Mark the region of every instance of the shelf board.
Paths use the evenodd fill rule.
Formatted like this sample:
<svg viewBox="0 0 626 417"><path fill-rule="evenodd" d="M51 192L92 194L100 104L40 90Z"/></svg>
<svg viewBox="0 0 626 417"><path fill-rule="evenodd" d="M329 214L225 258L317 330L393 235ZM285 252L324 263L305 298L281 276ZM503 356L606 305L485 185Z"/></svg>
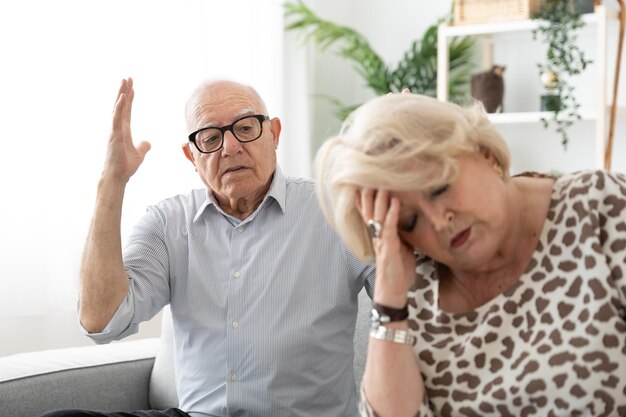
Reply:
<svg viewBox="0 0 626 417"><path fill-rule="evenodd" d="M507 124L530 123L535 123L540 122L543 117L547 120L551 120L552 116L552 112L506 112L502 113L492 113L488 115L489 120L494 124ZM581 111L580 114L583 121L595 121L597 117L597 112L593 111ZM617 118L626 118L626 108L617 106ZM610 113L610 106L606 111L607 118Z"/></svg>
<svg viewBox="0 0 626 417"><path fill-rule="evenodd" d="M489 120L494 124L505 124L528 123L534 123L539 122L543 118L549 121L552 117L552 112L505 112L503 113L493 113L488 115ZM590 111L588 112L581 112L582 120L595 120L596 114L595 112Z"/></svg>
<svg viewBox="0 0 626 417"><path fill-rule="evenodd" d="M473 24L448 25L441 24L439 33L445 37L449 37L475 35L484 35L509 32L535 30L539 25L540 21L532 19L525 19L521 20L516 20L496 22ZM597 13L582 14L583 20L586 24L598 23L598 17ZM607 18L612 19L617 17L615 10L607 10Z"/></svg>

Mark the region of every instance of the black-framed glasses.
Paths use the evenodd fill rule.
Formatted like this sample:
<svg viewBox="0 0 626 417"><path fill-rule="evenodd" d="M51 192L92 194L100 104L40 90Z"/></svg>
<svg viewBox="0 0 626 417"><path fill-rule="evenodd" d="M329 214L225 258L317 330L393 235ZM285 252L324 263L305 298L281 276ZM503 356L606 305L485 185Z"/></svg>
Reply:
<svg viewBox="0 0 626 417"><path fill-rule="evenodd" d="M208 127L202 128L194 132L189 135L189 141L193 142L197 149L203 153L212 153L221 149L224 142L224 134L229 130L237 140L242 143L247 143L256 140L262 135L263 129L263 122L270 119L267 115L249 115L235 120L232 124L221 127Z"/></svg>

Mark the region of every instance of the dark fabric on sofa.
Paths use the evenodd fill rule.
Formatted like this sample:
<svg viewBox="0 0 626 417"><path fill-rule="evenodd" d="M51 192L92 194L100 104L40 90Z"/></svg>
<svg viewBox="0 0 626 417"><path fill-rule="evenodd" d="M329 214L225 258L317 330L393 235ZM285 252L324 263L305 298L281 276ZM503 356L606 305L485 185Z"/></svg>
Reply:
<svg viewBox="0 0 626 417"><path fill-rule="evenodd" d="M162 411L156 410L142 410L131 412L110 412L86 410L81 410L77 409L73 410L63 410L46 413L43 417L189 417L189 415L181 410L174 408L170 408Z"/></svg>

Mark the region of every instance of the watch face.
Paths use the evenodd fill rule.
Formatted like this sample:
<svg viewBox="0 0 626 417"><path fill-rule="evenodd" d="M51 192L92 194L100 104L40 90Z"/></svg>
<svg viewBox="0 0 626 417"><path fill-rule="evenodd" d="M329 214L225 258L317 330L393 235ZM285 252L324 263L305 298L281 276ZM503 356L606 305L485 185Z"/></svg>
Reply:
<svg viewBox="0 0 626 417"><path fill-rule="evenodd" d="M391 322L390 321L390 317L386 315L381 315L376 309L372 309L370 313L371 326L373 327L377 327L381 325L382 324Z"/></svg>
<svg viewBox="0 0 626 417"><path fill-rule="evenodd" d="M380 319L380 315L377 310L373 309L372 309L370 313L371 326L373 327L377 327L380 326L381 322Z"/></svg>

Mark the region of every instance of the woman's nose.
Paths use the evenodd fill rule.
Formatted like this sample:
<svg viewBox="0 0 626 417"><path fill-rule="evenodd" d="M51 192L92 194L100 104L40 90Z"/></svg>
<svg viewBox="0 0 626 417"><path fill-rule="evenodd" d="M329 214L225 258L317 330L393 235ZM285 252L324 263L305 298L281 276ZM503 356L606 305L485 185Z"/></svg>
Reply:
<svg viewBox="0 0 626 417"><path fill-rule="evenodd" d="M454 215L452 211L448 210L441 210L433 209L428 214L431 223L435 231L439 232L448 228L454 219Z"/></svg>

